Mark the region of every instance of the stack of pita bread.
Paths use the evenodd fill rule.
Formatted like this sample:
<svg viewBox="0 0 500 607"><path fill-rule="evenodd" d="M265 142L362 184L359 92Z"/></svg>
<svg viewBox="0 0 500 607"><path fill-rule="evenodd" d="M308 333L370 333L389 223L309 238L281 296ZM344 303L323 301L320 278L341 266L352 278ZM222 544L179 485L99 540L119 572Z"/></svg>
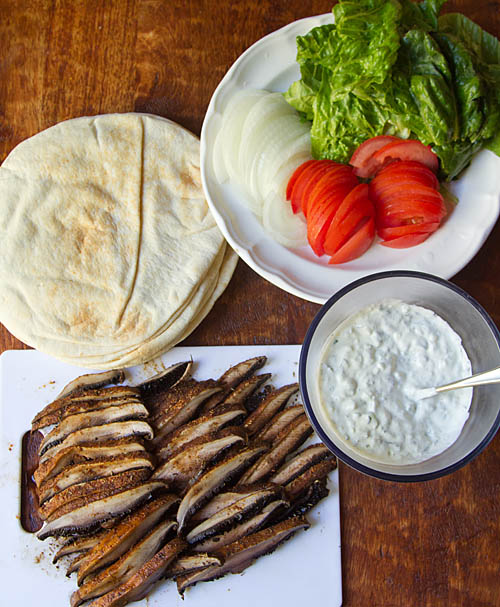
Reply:
<svg viewBox="0 0 500 607"><path fill-rule="evenodd" d="M58 124L17 145L0 168L0 321L21 341L66 362L98 369L129 366L149 361L185 338L202 321L226 287L235 268L237 258L220 233L203 196L199 168L199 142L191 133L164 118L131 113L78 118Z"/></svg>

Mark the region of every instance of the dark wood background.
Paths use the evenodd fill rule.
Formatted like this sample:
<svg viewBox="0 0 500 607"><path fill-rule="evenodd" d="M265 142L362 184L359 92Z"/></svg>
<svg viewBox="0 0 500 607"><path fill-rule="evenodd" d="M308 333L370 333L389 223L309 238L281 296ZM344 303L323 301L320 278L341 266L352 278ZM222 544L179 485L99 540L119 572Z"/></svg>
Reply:
<svg viewBox="0 0 500 607"><path fill-rule="evenodd" d="M232 62L249 46L263 36L296 19L330 11L330 0L195 1L177 0L62 0L46 1L0 0L0 162L21 140L64 119L91 114L131 111L151 112L174 120L198 134L212 93ZM375 480L340 465L344 607L500 607L500 435L483 453L463 469L443 479L415 485L396 484ZM184 342L189 345L300 343L318 307L288 294L266 282L240 261L231 283L202 325ZM476 258L452 280L472 294L500 325L500 228L498 224ZM450 0L444 10L459 10L500 38L500 0ZM26 348L0 325L0 350Z"/></svg>

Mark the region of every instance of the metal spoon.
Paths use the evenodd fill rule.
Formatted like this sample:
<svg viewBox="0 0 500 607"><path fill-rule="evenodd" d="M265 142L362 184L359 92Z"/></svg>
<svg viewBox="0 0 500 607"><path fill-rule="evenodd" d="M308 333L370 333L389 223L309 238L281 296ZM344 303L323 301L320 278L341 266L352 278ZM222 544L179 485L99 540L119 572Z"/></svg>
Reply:
<svg viewBox="0 0 500 607"><path fill-rule="evenodd" d="M436 387L422 389L418 391L418 398L423 399L428 398L442 392L463 388L489 384L500 383L500 366L491 370L473 375L473 376L443 385Z"/></svg>

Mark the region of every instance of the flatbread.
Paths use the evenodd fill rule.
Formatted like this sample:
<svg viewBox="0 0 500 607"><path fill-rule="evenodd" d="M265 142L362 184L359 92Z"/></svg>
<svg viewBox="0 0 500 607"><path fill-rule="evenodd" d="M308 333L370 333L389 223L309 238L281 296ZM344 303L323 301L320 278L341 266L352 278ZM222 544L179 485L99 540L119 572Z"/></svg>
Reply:
<svg viewBox="0 0 500 607"><path fill-rule="evenodd" d="M198 325L228 283L236 263L236 255L229 250L203 198L199 169L199 142L190 132L167 120L143 114L114 114L73 119L53 126L16 146L0 168L0 320L20 340L60 359L99 369L143 362L173 346Z"/></svg>

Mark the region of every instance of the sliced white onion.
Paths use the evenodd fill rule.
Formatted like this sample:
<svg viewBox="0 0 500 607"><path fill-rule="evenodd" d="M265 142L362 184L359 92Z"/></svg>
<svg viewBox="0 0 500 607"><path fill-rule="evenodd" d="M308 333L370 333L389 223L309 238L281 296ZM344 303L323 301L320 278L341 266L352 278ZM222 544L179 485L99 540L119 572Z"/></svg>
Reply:
<svg viewBox="0 0 500 607"><path fill-rule="evenodd" d="M297 168L306 161L311 159L310 155L302 152L294 155L285 162L263 188L263 198L265 198L272 192L274 192L285 200L286 196L286 188L289 180Z"/></svg>
<svg viewBox="0 0 500 607"><path fill-rule="evenodd" d="M261 191L263 198L273 186L272 184L276 184L274 187L275 191L280 192L281 183L282 179L281 175L283 167L290 162L296 165L290 173L290 176L297 167L303 162L312 158L310 132L306 125L300 124L306 128L305 133L283 148L282 152L273 159L269 158L264 165L261 175Z"/></svg>
<svg viewBox="0 0 500 607"><path fill-rule="evenodd" d="M294 214L289 203L285 201L282 197L271 191L264 201L262 218L264 227L272 238L284 246L295 248L307 244L307 227L302 214Z"/></svg>

